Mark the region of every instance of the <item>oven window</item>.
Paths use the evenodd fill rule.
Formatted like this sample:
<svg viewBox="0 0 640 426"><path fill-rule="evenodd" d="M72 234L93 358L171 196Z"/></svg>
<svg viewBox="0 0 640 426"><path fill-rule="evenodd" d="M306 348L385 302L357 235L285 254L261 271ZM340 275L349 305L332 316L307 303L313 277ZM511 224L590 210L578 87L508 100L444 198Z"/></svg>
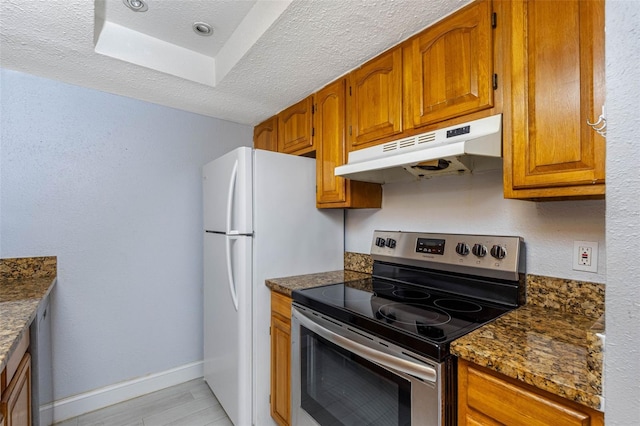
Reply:
<svg viewBox="0 0 640 426"><path fill-rule="evenodd" d="M300 327L301 335L301 407L322 426L379 425L390 426L411 425L411 411L410 402L411 386L409 381L365 359L353 354L313 333L304 327Z"/></svg>

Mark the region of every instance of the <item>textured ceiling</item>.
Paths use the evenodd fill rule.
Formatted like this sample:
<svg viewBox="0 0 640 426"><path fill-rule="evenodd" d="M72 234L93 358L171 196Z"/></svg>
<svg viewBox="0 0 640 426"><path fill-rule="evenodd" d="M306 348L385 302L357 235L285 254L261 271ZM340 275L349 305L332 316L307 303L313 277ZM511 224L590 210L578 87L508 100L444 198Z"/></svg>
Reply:
<svg viewBox="0 0 640 426"><path fill-rule="evenodd" d="M133 13L118 0L0 0L0 66L6 68L235 122L254 125L283 109L465 4L468 0L290 0L277 2L266 0L250 1L228 0L148 0L149 12ZM191 54L210 55L215 65L213 85L206 85L144 66L97 53L95 49L103 19L157 39L178 49L190 49ZM190 24L195 20L206 21L214 26L214 36L201 37L194 34ZM181 63L181 57L163 53L165 62ZM261 11L265 8L278 9L270 15Z"/></svg>

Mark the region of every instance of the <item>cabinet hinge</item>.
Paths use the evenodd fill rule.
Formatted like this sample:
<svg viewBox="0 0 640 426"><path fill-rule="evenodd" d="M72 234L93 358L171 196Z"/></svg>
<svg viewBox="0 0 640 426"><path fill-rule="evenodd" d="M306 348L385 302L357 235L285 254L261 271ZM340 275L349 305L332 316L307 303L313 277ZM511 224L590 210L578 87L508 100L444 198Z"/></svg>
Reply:
<svg viewBox="0 0 640 426"><path fill-rule="evenodd" d="M312 128L311 131L311 135L312 137L315 136L315 128Z"/></svg>
<svg viewBox="0 0 640 426"><path fill-rule="evenodd" d="M496 90L497 90L498 86L498 76L499 75L495 74L493 76L493 89Z"/></svg>
<svg viewBox="0 0 640 426"><path fill-rule="evenodd" d="M350 85L349 87L349 96L353 95L352 94L352 89Z"/></svg>
<svg viewBox="0 0 640 426"><path fill-rule="evenodd" d="M269 404L271 404L271 394L269 394Z"/></svg>
<svg viewBox="0 0 640 426"><path fill-rule="evenodd" d="M491 24L492 28L496 28L497 26L497 13L493 11L491 19Z"/></svg>
<svg viewBox="0 0 640 426"><path fill-rule="evenodd" d="M271 327L269 327L269 335L271 335Z"/></svg>
<svg viewBox="0 0 640 426"><path fill-rule="evenodd" d="M311 113L314 114L316 112L317 106L316 104L313 104L311 108Z"/></svg>
<svg viewBox="0 0 640 426"><path fill-rule="evenodd" d="M349 134L351 137L352 133L352 127L353 126L349 125Z"/></svg>

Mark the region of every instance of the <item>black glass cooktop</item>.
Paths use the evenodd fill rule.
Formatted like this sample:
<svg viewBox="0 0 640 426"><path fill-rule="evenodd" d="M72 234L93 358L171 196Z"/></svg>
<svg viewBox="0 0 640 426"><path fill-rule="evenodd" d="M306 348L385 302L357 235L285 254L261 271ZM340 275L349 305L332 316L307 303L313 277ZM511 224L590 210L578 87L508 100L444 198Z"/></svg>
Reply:
<svg viewBox="0 0 640 426"><path fill-rule="evenodd" d="M353 284L338 284L293 291L294 301L340 321L360 328L389 341L440 361L449 355L449 343L488 322L513 309L487 302L474 300L427 288L373 277L372 282Z"/></svg>

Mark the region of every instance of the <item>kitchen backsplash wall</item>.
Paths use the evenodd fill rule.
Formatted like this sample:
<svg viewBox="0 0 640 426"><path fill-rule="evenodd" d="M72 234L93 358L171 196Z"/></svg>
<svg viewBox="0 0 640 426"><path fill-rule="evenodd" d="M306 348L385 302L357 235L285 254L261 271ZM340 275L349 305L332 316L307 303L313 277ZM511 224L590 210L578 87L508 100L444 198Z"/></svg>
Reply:
<svg viewBox="0 0 640 426"><path fill-rule="evenodd" d="M526 278L526 303L568 313L581 315L597 319L604 315L605 289L605 284L591 282L528 274ZM347 270L372 274L373 260L370 255L361 253L345 252L344 257L344 269Z"/></svg>
<svg viewBox="0 0 640 426"><path fill-rule="evenodd" d="M383 203L381 209L347 210L345 225L345 252L370 254L371 238L375 229L388 230L503 235L515 235L523 237L525 244L527 273L543 276L600 283L606 282L605 222L605 200L536 202L504 199L502 187L502 170L473 175L437 177L422 181L383 185ZM573 242L577 240L599 242L598 273L593 273L572 270Z"/></svg>
<svg viewBox="0 0 640 426"><path fill-rule="evenodd" d="M347 270L371 274L373 270L373 260L369 254L358 253L350 252L344 252L344 269Z"/></svg>

